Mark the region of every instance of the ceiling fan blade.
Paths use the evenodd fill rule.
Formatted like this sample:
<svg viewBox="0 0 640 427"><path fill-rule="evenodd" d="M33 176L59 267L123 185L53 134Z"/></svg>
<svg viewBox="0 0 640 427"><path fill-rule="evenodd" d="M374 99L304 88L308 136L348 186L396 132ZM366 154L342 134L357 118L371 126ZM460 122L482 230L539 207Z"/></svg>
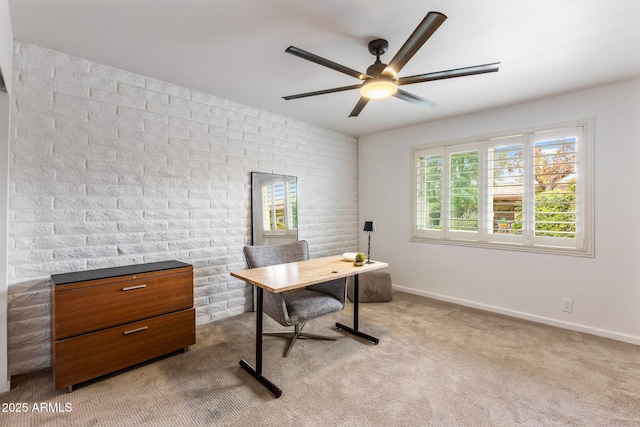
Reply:
<svg viewBox="0 0 640 427"><path fill-rule="evenodd" d="M361 84L354 85L323 90L305 93L287 96L284 96L283 99L288 100L298 99L301 98L313 96L338 92L356 89L359 89L361 86Z"/></svg>
<svg viewBox="0 0 640 427"><path fill-rule="evenodd" d="M408 102L427 108L432 108L438 105L436 103L405 91L400 89L392 96Z"/></svg>
<svg viewBox="0 0 640 427"><path fill-rule="evenodd" d="M404 85L451 78L473 75L494 72L498 71L500 64L498 61L498 63L494 63L468 67L449 70L423 74L399 78L396 81L397 85Z"/></svg>
<svg viewBox="0 0 640 427"><path fill-rule="evenodd" d="M395 77L406 64L439 27L447 18L445 15L438 12L429 12L389 63L386 67L383 73Z"/></svg>
<svg viewBox="0 0 640 427"><path fill-rule="evenodd" d="M289 46L285 51L285 52L299 57L329 68L356 78L362 80L372 77L360 72L321 57L316 55L293 46Z"/></svg>
<svg viewBox="0 0 640 427"><path fill-rule="evenodd" d="M368 102L370 98L362 97L360 99L350 114L349 117L357 117Z"/></svg>

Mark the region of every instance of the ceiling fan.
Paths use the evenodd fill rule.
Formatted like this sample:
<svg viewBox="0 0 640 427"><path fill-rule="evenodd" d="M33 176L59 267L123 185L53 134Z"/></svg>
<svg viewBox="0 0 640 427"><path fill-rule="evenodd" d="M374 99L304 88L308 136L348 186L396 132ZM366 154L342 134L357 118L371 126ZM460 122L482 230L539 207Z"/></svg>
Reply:
<svg viewBox="0 0 640 427"><path fill-rule="evenodd" d="M288 47L285 52L354 77L362 81L362 83L341 87L287 96L282 98L289 100L356 89L359 89L361 97L348 117L357 117L370 100L392 96L411 103L428 108L435 107L436 103L400 89L399 86L436 80L487 73L498 71L500 62L404 77L397 77L398 73L447 18L444 14L432 11L428 13L390 62L386 65L380 61L380 56L388 50L388 42L383 39L375 39L368 44L368 51L376 57L376 62L367 68L367 73L362 73L293 46Z"/></svg>

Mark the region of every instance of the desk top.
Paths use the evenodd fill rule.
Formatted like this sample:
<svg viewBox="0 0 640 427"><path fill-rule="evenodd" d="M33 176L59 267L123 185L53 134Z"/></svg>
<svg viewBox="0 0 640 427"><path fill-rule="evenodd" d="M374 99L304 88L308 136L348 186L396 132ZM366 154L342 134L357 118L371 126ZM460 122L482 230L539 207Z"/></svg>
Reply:
<svg viewBox="0 0 640 427"><path fill-rule="evenodd" d="M387 263L377 261L359 266L354 266L353 261L345 261L341 255L337 255L303 261L231 272L232 276L274 293L279 293L320 283L335 279L343 278L371 271L388 267Z"/></svg>

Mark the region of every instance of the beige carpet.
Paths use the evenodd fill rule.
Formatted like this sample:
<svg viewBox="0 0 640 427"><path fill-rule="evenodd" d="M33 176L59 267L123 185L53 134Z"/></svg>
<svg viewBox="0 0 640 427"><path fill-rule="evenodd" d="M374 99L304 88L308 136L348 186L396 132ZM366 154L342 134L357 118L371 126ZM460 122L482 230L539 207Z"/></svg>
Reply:
<svg viewBox="0 0 640 427"><path fill-rule="evenodd" d="M308 330L342 336L337 342L299 341L287 359L281 357L285 340L266 336L265 375L283 389L283 396L278 400L237 365L241 357L253 362L254 312L199 327L197 344L187 353L178 354L78 386L72 393L54 391L50 372L44 371L13 378L11 392L1 395L2 411L26 402L27 413L0 413L0 426L179 426L202 425L239 426L640 426L640 347L475 310L402 293L395 293L392 303L361 304L360 329L381 339L379 346L370 345L330 328L336 321L351 324L351 305L342 313L308 324ZM273 321L267 321L267 329L281 329ZM51 412L36 412L43 402Z"/></svg>

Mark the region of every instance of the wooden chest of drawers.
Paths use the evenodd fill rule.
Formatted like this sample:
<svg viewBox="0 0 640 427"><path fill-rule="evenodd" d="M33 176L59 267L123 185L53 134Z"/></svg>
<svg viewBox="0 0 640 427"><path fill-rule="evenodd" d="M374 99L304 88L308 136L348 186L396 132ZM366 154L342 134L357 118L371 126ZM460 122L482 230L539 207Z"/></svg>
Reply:
<svg viewBox="0 0 640 427"><path fill-rule="evenodd" d="M51 275L51 305L52 367L56 389L68 387L70 392L74 385L195 344L195 310L193 306L193 266L177 261L160 262L56 275Z"/></svg>

